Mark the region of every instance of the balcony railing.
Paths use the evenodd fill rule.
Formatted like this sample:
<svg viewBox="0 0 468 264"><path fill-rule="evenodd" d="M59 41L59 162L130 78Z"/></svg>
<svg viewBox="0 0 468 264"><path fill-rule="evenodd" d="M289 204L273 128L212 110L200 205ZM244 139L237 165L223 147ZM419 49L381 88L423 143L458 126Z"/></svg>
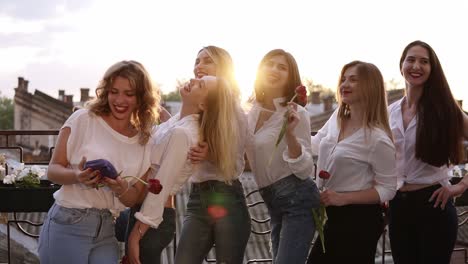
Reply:
<svg viewBox="0 0 468 264"><path fill-rule="evenodd" d="M249 209L252 219L252 233L246 251L245 263L271 263L271 255L269 252L269 238L270 230L268 213L263 201L258 193L256 185L250 172L246 172L244 177L241 180L244 186ZM29 148L29 146L22 146L19 142L23 142L17 137L26 136L54 136L58 135L58 130L14 130L9 131L0 131L0 154L3 150L17 152L17 160L27 165L42 164L47 164L53 151L53 147L48 148L47 156L47 160L34 160L34 157L24 160L25 148ZM41 224L41 220L37 220L37 213L23 215L23 219L18 219L16 212L23 211L24 213L25 209L17 210L9 208L10 215L13 219L8 219L8 238L10 234L10 224L15 224L19 230L24 231L26 234L37 237L38 228ZM52 193L57 187L50 187L48 194L46 191L33 193L27 190L14 194L17 200L19 195L31 196L35 196L36 209L30 209L36 212L46 212L53 200L48 201L45 209L42 201L36 197L46 196L52 199ZM381 263L385 263L391 255L386 229L379 243L376 257ZM468 196L465 192L463 199L458 199L456 204L459 214L459 226L462 227L468 220L466 216L468 212L464 210L464 206L468 206ZM177 197L177 207L179 212L184 212L186 203L188 198L188 189L186 185L181 193ZM165 252L163 263L173 263L173 258L176 247L176 243L179 233ZM455 248L454 252L462 252L463 256L463 263L467 263L468 253L465 247L462 246ZM213 249L209 254L205 261L209 263L215 263L216 261ZM177 230L181 230L183 218L183 213L177 215ZM35 233L27 230L24 226L25 224L34 226L31 228ZM6 190L0 188L0 196L6 193ZM468 230L465 234L461 234L468 239ZM9 260L10 263L10 248L8 248ZM4 198L3 201L9 201L9 198ZM29 221L34 218L36 221ZM43 217L44 213L39 215Z"/></svg>

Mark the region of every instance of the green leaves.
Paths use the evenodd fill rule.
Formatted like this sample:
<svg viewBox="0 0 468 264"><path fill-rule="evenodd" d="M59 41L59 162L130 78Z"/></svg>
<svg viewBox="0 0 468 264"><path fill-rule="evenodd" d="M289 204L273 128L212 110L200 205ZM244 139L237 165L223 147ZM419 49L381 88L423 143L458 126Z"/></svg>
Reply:
<svg viewBox="0 0 468 264"><path fill-rule="evenodd" d="M312 210L314 220L317 232L318 232L321 241L323 253L325 253L325 244L324 237L324 227L327 220L326 207L322 204L320 204L319 208L313 209Z"/></svg>

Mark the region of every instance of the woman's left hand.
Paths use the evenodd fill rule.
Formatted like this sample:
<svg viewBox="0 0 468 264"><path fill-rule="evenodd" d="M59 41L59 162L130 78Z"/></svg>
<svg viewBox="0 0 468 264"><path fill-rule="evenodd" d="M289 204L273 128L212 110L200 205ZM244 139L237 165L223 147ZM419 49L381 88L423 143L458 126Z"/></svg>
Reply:
<svg viewBox="0 0 468 264"><path fill-rule="evenodd" d="M340 193L327 189L320 194L320 201L326 206L331 206L329 205L336 206L341 206L346 205L346 201L344 195L341 193Z"/></svg>
<svg viewBox="0 0 468 264"><path fill-rule="evenodd" d="M125 192L127 192L130 187L129 182L123 179L119 176L115 179L112 179L108 177L103 177L102 182L112 190L116 195L120 195L124 193Z"/></svg>
<svg viewBox="0 0 468 264"><path fill-rule="evenodd" d="M137 227L138 229L137 225L135 225L131 232L129 237L128 240L128 255L129 263L134 264L141 264L139 254L140 254L139 249L139 245L141 237L139 233Z"/></svg>
<svg viewBox="0 0 468 264"><path fill-rule="evenodd" d="M466 188L465 188L464 184L462 184L458 183L458 184L446 186L441 187L435 191L434 192L429 200L429 202L433 202L435 198L434 207L434 208L438 207L440 205L441 209L445 209L445 206L450 198L463 194Z"/></svg>

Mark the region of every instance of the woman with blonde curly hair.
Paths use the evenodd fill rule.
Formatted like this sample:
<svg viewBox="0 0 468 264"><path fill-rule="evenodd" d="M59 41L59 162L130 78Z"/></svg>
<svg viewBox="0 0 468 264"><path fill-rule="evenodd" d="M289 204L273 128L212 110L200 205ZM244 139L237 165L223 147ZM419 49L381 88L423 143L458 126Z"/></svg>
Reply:
<svg viewBox="0 0 468 264"><path fill-rule="evenodd" d="M48 170L48 179L63 186L54 195L55 203L49 211L40 234L39 243L39 254L41 263L118 263L118 246L114 236L114 214L133 204L138 196L143 192L144 185L138 182L130 185L119 177L111 184L107 184L108 188L95 188L102 178L98 170L82 169L86 160L105 159L111 162L122 175L144 176L150 167L150 149L147 145L153 126L158 118L159 98L148 73L141 63L133 61L121 61L110 67L104 75L96 91L96 98L86 105L86 109L82 109L73 113L61 128Z"/></svg>

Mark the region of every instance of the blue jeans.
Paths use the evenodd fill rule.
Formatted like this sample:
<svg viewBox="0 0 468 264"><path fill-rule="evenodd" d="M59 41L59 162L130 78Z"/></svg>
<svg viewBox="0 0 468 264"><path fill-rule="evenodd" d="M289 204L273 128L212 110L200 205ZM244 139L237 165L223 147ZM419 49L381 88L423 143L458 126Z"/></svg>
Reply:
<svg viewBox="0 0 468 264"><path fill-rule="evenodd" d="M251 221L244 195L242 185L237 179L231 186L219 181L210 180L200 183L193 183L192 185L181 235L178 245L175 260L175 264L195 264L202 263L204 259L214 245L217 263L238 264L243 263L244 254L250 234Z"/></svg>
<svg viewBox="0 0 468 264"><path fill-rule="evenodd" d="M271 219L271 239L273 263L277 264L292 263L302 264L306 262L307 258L315 232L315 225L311 209L319 207L320 199L318 190L312 179L301 180L294 175L290 175L268 186L261 188L259 191L268 209Z"/></svg>
<svg viewBox="0 0 468 264"><path fill-rule="evenodd" d="M415 191L404 192L398 191L394 198L390 203L389 210L389 233L390 241L394 263L399 264L437 264L450 263L452 252L456 242L458 227L458 221L456 209L453 203L453 199L449 199L443 211L440 207L434 208L434 201L429 202L429 199L435 190L442 186L435 185Z"/></svg>
<svg viewBox="0 0 468 264"><path fill-rule="evenodd" d="M176 215L174 208L164 208L163 220L157 229L151 228L146 232L144 236L140 241L140 260L142 264L157 264L161 263L161 253L170 243L174 238L176 227L175 219ZM122 211L118 218L116 220L115 231L116 229L116 236L120 241L125 242L125 252L128 253L128 246L127 242L130 234L136 221L134 214L140 210L141 205L139 205Z"/></svg>
<svg viewBox="0 0 468 264"><path fill-rule="evenodd" d="M38 251L41 264L61 264L65 263L70 264L81 264L85 263L96 264L106 263L113 264L117 263L119 251L117 241L114 234L114 224L112 214L107 210L101 210L93 208L83 209L67 208L54 204L49 211L40 233Z"/></svg>

